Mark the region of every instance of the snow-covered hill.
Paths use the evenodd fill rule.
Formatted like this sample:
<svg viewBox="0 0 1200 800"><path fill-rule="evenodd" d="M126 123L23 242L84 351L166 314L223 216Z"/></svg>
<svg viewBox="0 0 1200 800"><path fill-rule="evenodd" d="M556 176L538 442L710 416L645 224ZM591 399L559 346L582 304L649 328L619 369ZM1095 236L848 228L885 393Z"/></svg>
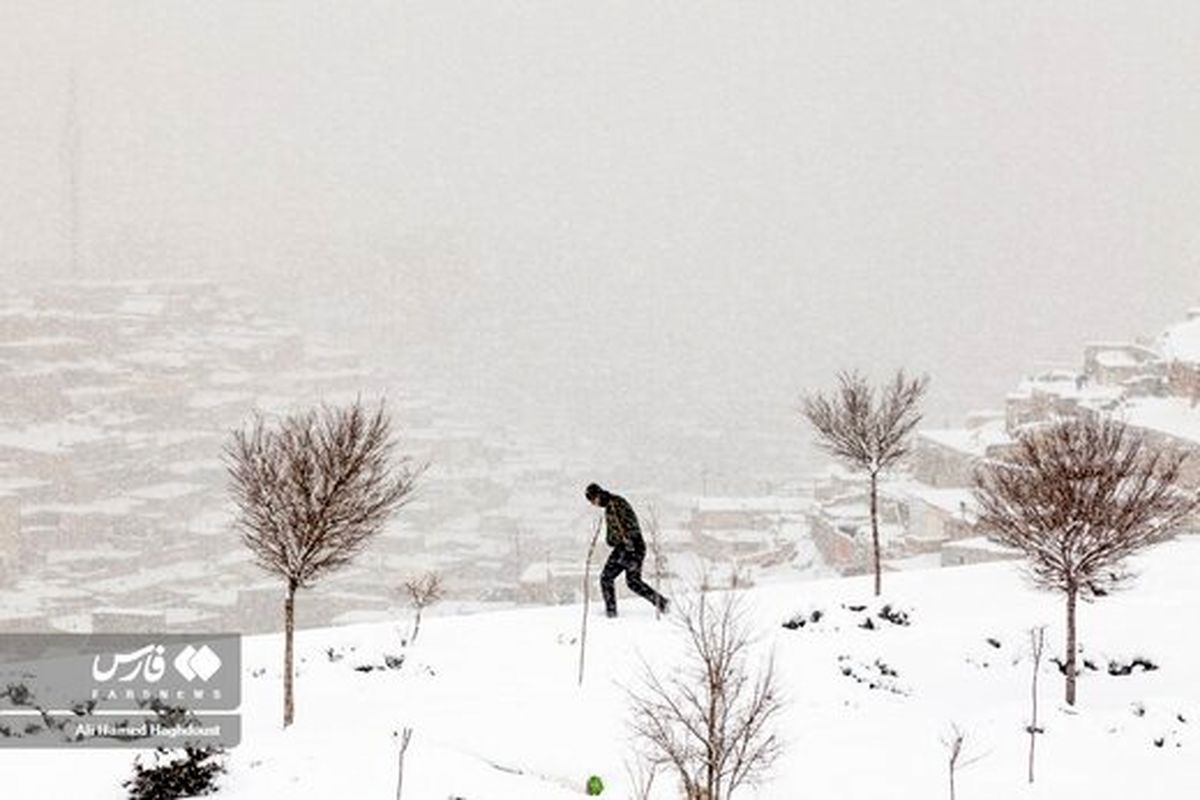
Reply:
<svg viewBox="0 0 1200 800"><path fill-rule="evenodd" d="M888 574L881 602L870 597L867 578L779 584L747 590L745 601L763 653L773 649L788 704L781 726L788 749L757 798L844 800L948 797L944 737L954 723L967 734L964 760L978 759L958 776L959 799L1186 797L1200 790L1200 651L1194 624L1200 605L1200 539L1187 537L1164 545L1136 563L1140 576L1131 589L1080 610L1082 657L1093 666L1080 679L1080 704L1071 711L1062 706L1062 680L1050 658L1062 655L1061 600L1029 589L1012 563ZM297 725L285 732L280 729L280 637L255 636L244 643L244 743L232 752L221 795L235 800L394 798L397 745L392 733L408 725L415 731L407 756L404 797L410 800L550 800L583 796L586 777L598 773L607 785L604 796L629 797L624 762L632 756L623 686L635 685L641 659L663 670L678 660L680 640L669 621L656 622L649 607L624 597L621 619L590 619L587 681L576 686L579 605L427 619L416 645L403 646L410 621L305 631L298 637ZM134 752L7 751L0 754L6 799L54 796L117 800ZM1028 629L1047 623L1047 660L1043 665L1037 783L1025 783L1030 670ZM1109 663L1127 664L1139 656L1158 668L1111 676ZM400 669L355 670L358 665L382 664L386 655L404 655ZM907 616L907 625L878 616L884 602ZM676 798L674 790L660 779L657 798Z"/></svg>

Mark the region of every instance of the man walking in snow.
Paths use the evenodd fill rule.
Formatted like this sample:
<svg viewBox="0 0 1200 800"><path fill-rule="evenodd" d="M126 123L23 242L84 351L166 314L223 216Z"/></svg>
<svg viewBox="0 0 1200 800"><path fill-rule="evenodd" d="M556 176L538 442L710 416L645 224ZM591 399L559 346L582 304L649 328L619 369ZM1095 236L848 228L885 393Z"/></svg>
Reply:
<svg viewBox="0 0 1200 800"><path fill-rule="evenodd" d="M624 498L606 491L593 482L586 488L585 495L589 502L605 509L606 543L613 548L601 574L600 583L608 617L617 617L617 612L614 582L621 572L625 572L627 585L632 591L658 607L661 611L666 611L669 602L641 579L641 571L646 552L646 547L636 515L630 505Z"/></svg>

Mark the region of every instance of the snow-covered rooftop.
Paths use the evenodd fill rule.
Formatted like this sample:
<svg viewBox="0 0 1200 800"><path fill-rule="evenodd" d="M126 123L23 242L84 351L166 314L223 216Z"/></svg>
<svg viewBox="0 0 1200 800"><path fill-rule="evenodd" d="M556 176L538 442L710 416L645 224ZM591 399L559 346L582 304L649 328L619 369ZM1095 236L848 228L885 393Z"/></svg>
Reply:
<svg viewBox="0 0 1200 800"><path fill-rule="evenodd" d="M1141 362L1126 350L1105 350L1097 355L1096 360L1100 365L1111 368L1128 368L1137 367Z"/></svg>
<svg viewBox="0 0 1200 800"><path fill-rule="evenodd" d="M792 514L806 512L812 505L812 500L805 498L767 495L769 496L740 496L722 497L706 496L695 499L695 511L708 513L723 512L741 512L771 514Z"/></svg>
<svg viewBox="0 0 1200 800"><path fill-rule="evenodd" d="M1183 440L1200 443L1200 407L1193 406L1187 399L1176 397L1146 397L1131 399L1122 405L1118 417L1128 424L1165 434Z"/></svg>
<svg viewBox="0 0 1200 800"><path fill-rule="evenodd" d="M105 606L103 607L98 607L92 610L93 616L104 615L151 618L161 617L165 615L165 611L133 607L121 607Z"/></svg>
<svg viewBox="0 0 1200 800"><path fill-rule="evenodd" d="M1189 311L1187 320L1169 327L1160 335L1158 343L1165 359L1200 364L1200 308L1196 308Z"/></svg>
<svg viewBox="0 0 1200 800"><path fill-rule="evenodd" d="M130 513L143 505L143 501L128 496L103 498L81 503L51 503L31 505L22 510L25 515L33 515L41 513L47 513L84 516L92 515L111 516L122 516Z"/></svg>
<svg viewBox="0 0 1200 800"><path fill-rule="evenodd" d="M519 578L520 584L545 584L549 580L576 575L581 577L583 572L582 565L569 562L533 562L523 569Z"/></svg>
<svg viewBox="0 0 1200 800"><path fill-rule="evenodd" d="M177 482L164 482L142 487L132 490L128 494L132 497L147 500L167 500L185 496L203 490L204 486L200 484L175 481Z"/></svg>
<svg viewBox="0 0 1200 800"><path fill-rule="evenodd" d="M41 336L15 340L0 341L0 349L31 349L78 345L86 344L84 340L78 337L70 336Z"/></svg>
<svg viewBox="0 0 1200 800"><path fill-rule="evenodd" d="M992 421L974 428L936 429L919 430L918 436L948 448L978 456L984 456L989 447L1006 445L1011 442L1002 421Z"/></svg>
<svg viewBox="0 0 1200 800"><path fill-rule="evenodd" d="M986 537L981 536L958 540L946 543L945 547L950 547L991 553L999 555L1005 555L1014 556L1019 555L1019 551L997 543Z"/></svg>
<svg viewBox="0 0 1200 800"><path fill-rule="evenodd" d="M0 423L0 446L48 454L61 453L77 445L102 441L107 437L107 433L100 427L78 425L67 422L50 422L36 424L21 428L10 428Z"/></svg>
<svg viewBox="0 0 1200 800"><path fill-rule="evenodd" d="M929 505L947 513L960 514L965 508L969 513L977 509L977 503L973 493L970 489L962 488L937 488L915 481L911 481L900 487L903 494L908 496L917 498Z"/></svg>
<svg viewBox="0 0 1200 800"><path fill-rule="evenodd" d="M19 491L48 485L47 481L36 479L16 477L5 477L0 479L0 494L13 494Z"/></svg>
<svg viewBox="0 0 1200 800"><path fill-rule="evenodd" d="M1087 382L1080 373L1062 370L1055 370L1022 381L1010 396L1021 397L1030 397L1036 394L1049 395L1066 399L1074 399L1084 403L1100 404L1117 400L1123 396L1123 390L1119 387L1100 385Z"/></svg>

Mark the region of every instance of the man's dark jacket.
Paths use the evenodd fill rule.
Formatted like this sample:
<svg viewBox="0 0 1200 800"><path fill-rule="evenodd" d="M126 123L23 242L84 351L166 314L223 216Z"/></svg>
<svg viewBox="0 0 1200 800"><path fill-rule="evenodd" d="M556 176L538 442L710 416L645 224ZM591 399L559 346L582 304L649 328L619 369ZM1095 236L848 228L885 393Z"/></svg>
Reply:
<svg viewBox="0 0 1200 800"><path fill-rule="evenodd" d="M645 544L636 515L629 503L621 496L610 494L605 509L606 531L606 541L609 546L644 552Z"/></svg>

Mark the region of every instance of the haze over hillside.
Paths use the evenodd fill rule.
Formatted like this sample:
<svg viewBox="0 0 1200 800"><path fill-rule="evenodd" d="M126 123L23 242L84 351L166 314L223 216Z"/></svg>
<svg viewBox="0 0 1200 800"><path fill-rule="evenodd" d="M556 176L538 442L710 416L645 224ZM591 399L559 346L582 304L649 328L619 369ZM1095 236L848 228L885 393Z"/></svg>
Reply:
<svg viewBox="0 0 1200 800"><path fill-rule="evenodd" d="M0 130L0 254L5 275L38 276L63 270L63 142L70 70L77 76L81 133L82 262L88 277L203 274L246 283L298 316L350 339L369 361L416 365L483 410L536 428L634 444L646 454L735 478L764 464L790 469L805 466L804 436L793 411L798 393L850 364L880 370L903 364L935 376L929 410L937 423L989 402L1042 361L1072 357L1088 337L1130 338L1180 314L1197 299L1200 199L1195 143L1200 140L1200 8L1193 3L1057 2L965 6L948 2L605 3L379 2L47 3L19 0L0 7L0 104L7 120ZM721 439L664 435L664 422L726 433Z"/></svg>
<svg viewBox="0 0 1200 800"><path fill-rule="evenodd" d="M705 800L931 800L1116 800L1186 796L1200 784L1200 652L1194 633L1200 586L1200 4L1194 0L685 0L202 0L0 0L0 752L0 797L198 797L216 784L224 798L559 800L588 796ZM727 599L743 605L732 618L701 609Z"/></svg>
<svg viewBox="0 0 1200 800"><path fill-rule="evenodd" d="M394 614L401 582L421 569L435 570L446 579L445 598L472 604L483 601L544 603L570 599L579 582L573 576L552 585L550 577L566 561L572 569L591 518L579 490L599 465L628 474L613 450L565 453L509 426L479 424L454 396L411 390L412 381L363 367L353 352L332 347L263 313L253 298L203 280L51 283L32 290L0 289L0 457L0 623L6 631L155 630L271 629L278 620L281 587L254 566L235 529L227 469L229 436L259 413L269 420L321 403L385 402L407 468L424 465L414 501L386 529L360 563L339 573L298 616L303 626ZM663 503L664 516L672 527L679 509Z"/></svg>

